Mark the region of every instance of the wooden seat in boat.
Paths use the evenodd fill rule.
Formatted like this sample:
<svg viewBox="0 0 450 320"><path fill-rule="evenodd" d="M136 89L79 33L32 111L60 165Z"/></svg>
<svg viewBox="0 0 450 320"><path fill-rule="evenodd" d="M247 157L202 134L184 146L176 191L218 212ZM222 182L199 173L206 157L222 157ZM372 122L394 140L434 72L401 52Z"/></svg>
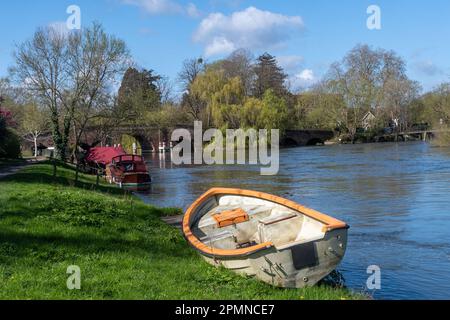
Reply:
<svg viewBox="0 0 450 320"><path fill-rule="evenodd" d="M227 210L213 215L214 220L217 222L217 227L219 228L223 228L228 226L237 224L249 221L249 216L247 212L241 208L237 208L239 209L231 210Z"/></svg>
<svg viewBox="0 0 450 320"><path fill-rule="evenodd" d="M246 212L248 216L248 220L238 223L241 224L248 222L255 221L255 228L257 227L257 223L259 219L270 215L271 210L260 206L247 206L219 206L214 208L205 215L198 224L198 229L205 233L212 232L213 230L218 228L218 222L215 218L215 216L223 212L228 211L232 211L236 210L241 209ZM230 224L229 226L234 224Z"/></svg>
<svg viewBox="0 0 450 320"><path fill-rule="evenodd" d="M298 215L291 211L277 211L273 210L276 211L270 216L263 219L259 220L258 231L259 242L272 242L276 246L285 244L290 242L295 241L299 231L302 227L303 217Z"/></svg>
<svg viewBox="0 0 450 320"><path fill-rule="evenodd" d="M272 216L272 215L263 219L259 220L259 222L265 225L269 225L281 222L287 220L297 217L298 216L294 213L287 212L282 214Z"/></svg>

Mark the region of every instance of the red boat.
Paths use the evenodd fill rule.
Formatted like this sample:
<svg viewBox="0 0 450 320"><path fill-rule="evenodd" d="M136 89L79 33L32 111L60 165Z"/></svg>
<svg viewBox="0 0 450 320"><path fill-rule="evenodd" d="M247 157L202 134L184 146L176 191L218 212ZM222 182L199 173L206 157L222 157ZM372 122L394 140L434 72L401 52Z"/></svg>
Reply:
<svg viewBox="0 0 450 320"><path fill-rule="evenodd" d="M106 171L107 178L110 183L116 183L122 187L141 188L147 188L151 183L151 179L143 157L136 155L120 155L120 156L113 157L111 163L107 166Z"/></svg>

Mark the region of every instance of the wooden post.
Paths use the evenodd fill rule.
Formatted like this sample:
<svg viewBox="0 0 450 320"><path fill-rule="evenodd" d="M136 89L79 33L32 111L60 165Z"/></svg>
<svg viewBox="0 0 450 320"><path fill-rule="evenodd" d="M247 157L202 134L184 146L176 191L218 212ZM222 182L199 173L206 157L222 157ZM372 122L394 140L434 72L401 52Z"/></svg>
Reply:
<svg viewBox="0 0 450 320"><path fill-rule="evenodd" d="M76 168L75 183L79 182L78 181L79 175L79 164L77 160Z"/></svg>
<svg viewBox="0 0 450 320"><path fill-rule="evenodd" d="M99 186L100 178L100 169L97 169L96 185L98 187Z"/></svg>
<svg viewBox="0 0 450 320"><path fill-rule="evenodd" d="M53 159L53 177L56 178L57 170L57 168L56 159Z"/></svg>

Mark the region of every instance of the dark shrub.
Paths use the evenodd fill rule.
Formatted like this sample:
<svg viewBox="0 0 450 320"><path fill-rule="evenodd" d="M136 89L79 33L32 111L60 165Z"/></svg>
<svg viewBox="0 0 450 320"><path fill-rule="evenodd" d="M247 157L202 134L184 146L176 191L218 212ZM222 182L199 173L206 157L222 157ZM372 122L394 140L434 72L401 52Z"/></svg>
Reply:
<svg viewBox="0 0 450 320"><path fill-rule="evenodd" d="M21 155L20 139L15 132L7 127L6 123L6 119L0 116L0 158L19 158Z"/></svg>

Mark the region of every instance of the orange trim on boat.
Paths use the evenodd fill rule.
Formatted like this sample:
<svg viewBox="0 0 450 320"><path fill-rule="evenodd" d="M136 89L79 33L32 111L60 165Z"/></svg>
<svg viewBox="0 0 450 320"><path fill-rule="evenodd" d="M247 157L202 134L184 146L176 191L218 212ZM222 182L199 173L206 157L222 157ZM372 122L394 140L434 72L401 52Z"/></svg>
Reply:
<svg viewBox="0 0 450 320"><path fill-rule="evenodd" d="M199 206L206 200L213 196L220 195L234 195L258 198L279 204L299 212L307 216L324 224L323 232L329 232L333 230L340 229L349 227L346 223L319 212L300 205L292 201L276 196L261 192L237 189L218 188L211 189L196 200L186 212L183 221L183 233L190 244L195 248L205 254L211 256L216 256L227 257L248 255L268 248L273 247L273 243L269 242L246 248L231 250L218 249L210 247L201 242L192 232L190 225L191 217Z"/></svg>

